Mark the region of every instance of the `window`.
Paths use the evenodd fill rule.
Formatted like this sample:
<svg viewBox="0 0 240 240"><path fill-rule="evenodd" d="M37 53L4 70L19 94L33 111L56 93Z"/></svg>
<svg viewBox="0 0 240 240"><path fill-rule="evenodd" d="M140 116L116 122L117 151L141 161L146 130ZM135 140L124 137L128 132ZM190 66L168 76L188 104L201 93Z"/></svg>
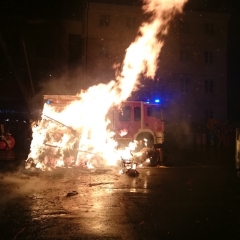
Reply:
<svg viewBox="0 0 240 240"><path fill-rule="evenodd" d="M185 78L184 79L180 79L180 92L183 93L187 93L189 90L189 79Z"/></svg>
<svg viewBox="0 0 240 240"><path fill-rule="evenodd" d="M213 111L211 110L205 110L205 117L206 119L211 118L213 118Z"/></svg>
<svg viewBox="0 0 240 240"><path fill-rule="evenodd" d="M209 52L208 51L204 52L204 62L208 64L211 63L213 63L213 52Z"/></svg>
<svg viewBox="0 0 240 240"><path fill-rule="evenodd" d="M180 32L185 33L189 33L189 24L187 22L181 21L180 20L179 29L180 27Z"/></svg>
<svg viewBox="0 0 240 240"><path fill-rule="evenodd" d="M205 80L205 81L204 85L205 93L213 93L213 81L211 80Z"/></svg>
<svg viewBox="0 0 240 240"><path fill-rule="evenodd" d="M134 107L134 121L140 121L141 119L141 108L139 107Z"/></svg>
<svg viewBox="0 0 240 240"><path fill-rule="evenodd" d="M139 22L136 17L127 17L126 26L129 28L137 28L139 26Z"/></svg>
<svg viewBox="0 0 240 240"><path fill-rule="evenodd" d="M110 24L110 15L100 15L99 24L101 27L109 26Z"/></svg>
<svg viewBox="0 0 240 240"><path fill-rule="evenodd" d="M147 116L152 117L156 117L154 118L160 119L161 117L161 110L159 106L151 106L147 107Z"/></svg>
<svg viewBox="0 0 240 240"><path fill-rule="evenodd" d="M189 51L187 50L180 50L180 61L183 62L188 62L189 60Z"/></svg>
<svg viewBox="0 0 240 240"><path fill-rule="evenodd" d="M120 112L119 113L119 120L122 121L130 121L131 119L131 107L129 106L123 106Z"/></svg>
<svg viewBox="0 0 240 240"><path fill-rule="evenodd" d="M214 33L214 25L210 23L205 23L205 34L208 35L213 35Z"/></svg>

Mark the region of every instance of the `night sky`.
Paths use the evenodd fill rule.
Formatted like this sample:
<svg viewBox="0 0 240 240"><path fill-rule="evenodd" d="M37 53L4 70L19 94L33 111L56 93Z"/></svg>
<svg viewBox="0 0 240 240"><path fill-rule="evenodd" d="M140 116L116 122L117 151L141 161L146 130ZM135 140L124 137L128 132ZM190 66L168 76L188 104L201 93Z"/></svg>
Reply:
<svg viewBox="0 0 240 240"><path fill-rule="evenodd" d="M81 11L84 5L84 0L49 0L0 0L0 35L8 28L19 28L19 24L15 22L20 22L32 17L40 17L60 19L61 18L73 20L77 20L81 19ZM229 118L230 122L240 122L240 102L239 98L240 88L240 45L239 47L240 39L240 33L238 23L240 16L240 0L202 0L203 6L201 10L227 12L230 14L229 26L228 53L227 57L228 61L228 88ZM1 54L0 71L1 73L7 67L3 62L7 59L3 59L4 54ZM192 0L187 4L186 8L191 10L196 0ZM104 2L110 2L119 3L120 0L105 0ZM140 1L128 0L127 3L137 4ZM2 48L1 44L0 48Z"/></svg>

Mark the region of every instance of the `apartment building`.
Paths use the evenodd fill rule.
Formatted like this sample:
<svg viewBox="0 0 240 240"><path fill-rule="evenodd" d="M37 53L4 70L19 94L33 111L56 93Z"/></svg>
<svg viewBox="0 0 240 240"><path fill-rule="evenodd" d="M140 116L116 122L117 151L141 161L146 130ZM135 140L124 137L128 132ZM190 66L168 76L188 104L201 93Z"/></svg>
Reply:
<svg viewBox="0 0 240 240"><path fill-rule="evenodd" d="M138 29L142 21L143 16L140 6L123 5L109 4L89 2L86 7L84 22L85 36L86 71L86 76L89 82L95 83L100 82L106 83L110 80L115 79L115 74L122 63L126 50L135 38L138 32Z"/></svg>
<svg viewBox="0 0 240 240"><path fill-rule="evenodd" d="M156 75L161 83L162 94L166 96L165 102L169 109L173 109L171 113L174 118L187 122L202 123L208 118L214 118L223 123L227 121L227 36L228 14L209 12L185 11L181 15L176 17L173 22L161 53L159 68Z"/></svg>
<svg viewBox="0 0 240 240"><path fill-rule="evenodd" d="M151 99L153 96L160 96L162 103L164 107L166 120L177 123L182 122L200 124L204 123L207 118L214 118L223 124L227 119L227 40L228 14L212 12L190 11L185 10L182 14L176 16L172 21L161 52L159 58L159 66L154 81L144 86L144 89L140 89L139 94L145 97L147 93ZM115 77L115 69L116 63L121 63L124 57L125 51L137 35L138 28L144 18L142 11L140 6L133 6L90 2L86 7L83 29L85 33L85 65L86 76L89 83L107 82Z"/></svg>

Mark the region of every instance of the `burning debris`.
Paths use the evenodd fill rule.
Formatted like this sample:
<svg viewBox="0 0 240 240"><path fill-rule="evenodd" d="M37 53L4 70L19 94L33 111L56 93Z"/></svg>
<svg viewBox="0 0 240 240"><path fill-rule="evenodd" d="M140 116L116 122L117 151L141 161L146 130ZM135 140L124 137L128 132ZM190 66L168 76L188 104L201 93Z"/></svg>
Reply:
<svg viewBox="0 0 240 240"><path fill-rule="evenodd" d="M122 156L121 163L121 173L122 173L126 172L127 174L134 175L138 174L137 170L137 166L141 165L146 162L150 162L150 165L155 166L161 163L160 156L160 150L154 147L149 148L145 146L148 144L144 143L146 144L139 152L136 147L135 151L130 151L130 154L128 158L123 158Z"/></svg>
<svg viewBox="0 0 240 240"><path fill-rule="evenodd" d="M77 150L77 136L75 131L70 127L69 127L57 120L49 117L50 116L43 115L40 123L35 126L35 128L44 129L39 134L39 138L38 147L39 152L38 155L38 162L35 161L34 157L29 157L26 161L25 165L27 169L32 168L39 168L43 170L49 170L54 167L69 166L73 165L75 160L72 156ZM69 142L69 138L71 141Z"/></svg>
<svg viewBox="0 0 240 240"><path fill-rule="evenodd" d="M139 33L135 40L126 51L126 55L122 65L122 70L116 79L111 81L107 84L101 84L93 86L74 97L66 96L61 99L61 96L56 96L54 106L54 97L51 105L51 100L47 100L44 105L42 119L32 127L33 136L30 148L30 152L26 161L26 169L33 169L49 170L59 167L88 167L115 166L120 162L121 166L126 169L136 169L137 165L149 158L152 162L159 158L159 151L153 147L154 142L160 143L153 140L151 146L135 153L136 143L132 142L124 149L119 147L116 137L116 132L111 127L115 120L108 117L111 108L118 107L130 96L132 92L137 90L140 85L139 79L143 73L147 76L153 78L157 67L157 62L160 51L163 44L162 36L167 34L169 23L174 14L181 12L184 4L187 0L174 0L170 1L156 0L144 0L144 4L143 9L145 14L152 15L148 22L145 22L140 26ZM163 139L163 125L160 127L159 117L152 115L154 129L160 129L155 132L148 128L147 134L152 133L156 139ZM119 132L119 135L129 140L129 136L132 126L130 125ZM143 129L143 122L139 120L139 129ZM56 105L61 101L65 102L65 105ZM137 110L144 109L143 103Z"/></svg>

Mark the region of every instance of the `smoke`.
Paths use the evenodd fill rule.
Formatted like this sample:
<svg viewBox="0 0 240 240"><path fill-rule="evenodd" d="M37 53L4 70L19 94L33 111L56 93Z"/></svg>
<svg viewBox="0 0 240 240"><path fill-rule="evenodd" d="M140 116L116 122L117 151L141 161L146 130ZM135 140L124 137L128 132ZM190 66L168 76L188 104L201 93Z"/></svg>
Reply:
<svg viewBox="0 0 240 240"><path fill-rule="evenodd" d="M72 157L64 154L75 146L78 154L77 160L75 164L79 165L82 159L93 160L95 156L99 155L111 165L115 165L118 160L121 153L117 148L117 143L114 138L115 130L107 130L110 120L107 116L109 109L114 106L119 105L129 97L131 96L132 92L137 90L140 85L139 79L143 74L149 78L154 77L158 64L158 60L159 54L164 43L159 37L167 34L169 25L172 18L176 13L181 12L185 0L175 0L171 1L161 0L146 0L143 7L144 13L150 16L147 21L143 22L139 29L139 33L135 40L127 49L121 72L116 79L111 81L107 84L102 83L91 87L78 95L78 99L62 109L58 111L50 104L45 104L43 111L45 118L50 116L52 118L44 119L33 130L33 137L31 145L31 151L28 159L34 162L35 165L41 168L46 168L49 164L52 166L59 166L59 164L73 164ZM56 94L64 95L66 93L63 82L59 81L57 86L52 82L47 83L47 92L45 94L52 94L53 89ZM59 127L57 123L50 120L57 119L57 122L65 123ZM66 125L77 132L75 132L66 130Z"/></svg>
<svg viewBox="0 0 240 240"><path fill-rule="evenodd" d="M144 0L143 10L145 14L149 16L148 20L142 23L139 29L139 33L134 42L127 49L121 73L117 78L118 82L118 86L117 86L120 91L119 98L120 101L124 101L130 96L133 91L137 91L140 85L139 79L143 74L149 78L153 79L155 75L156 71L158 67L158 61L159 55L164 44L163 37L167 35L171 20L176 14L181 12L186 0L174 0L170 1L166 0Z"/></svg>
<svg viewBox="0 0 240 240"><path fill-rule="evenodd" d="M44 188L45 186L46 188L46 182L41 179L37 176L33 176L27 175L20 171L21 170L17 170L13 172L9 172L1 173L0 176L1 183L0 186L1 196L0 200L0 204L3 204L9 202L10 200L26 194L32 194L35 190L39 190Z"/></svg>

